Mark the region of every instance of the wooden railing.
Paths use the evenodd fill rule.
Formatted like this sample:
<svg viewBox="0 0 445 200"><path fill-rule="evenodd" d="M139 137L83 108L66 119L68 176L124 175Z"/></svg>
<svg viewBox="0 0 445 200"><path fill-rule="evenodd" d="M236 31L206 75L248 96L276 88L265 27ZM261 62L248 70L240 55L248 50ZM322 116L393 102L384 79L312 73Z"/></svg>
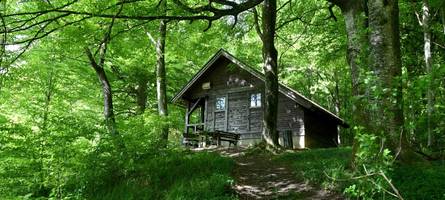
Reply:
<svg viewBox="0 0 445 200"><path fill-rule="evenodd" d="M221 145L221 141L225 141L229 143L229 147L232 143L235 146L237 146L238 141L240 138L240 134L215 130L217 131L196 131L192 132L184 133L184 139L183 143L186 145L192 145L194 144L198 146L205 146L209 144L214 144L219 146ZM203 124L190 124L187 126L195 130L199 130L202 125L203 127Z"/></svg>
<svg viewBox="0 0 445 200"><path fill-rule="evenodd" d="M204 123L197 123L195 124L187 124L186 127L186 134L191 134L189 133L195 134L199 132L205 131L204 130ZM190 129L192 130L190 133Z"/></svg>

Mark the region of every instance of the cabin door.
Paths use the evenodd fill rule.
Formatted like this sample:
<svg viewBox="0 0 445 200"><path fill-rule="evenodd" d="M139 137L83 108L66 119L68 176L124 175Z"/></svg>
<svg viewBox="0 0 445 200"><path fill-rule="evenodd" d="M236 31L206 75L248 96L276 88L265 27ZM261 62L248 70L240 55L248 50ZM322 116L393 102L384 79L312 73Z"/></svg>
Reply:
<svg viewBox="0 0 445 200"><path fill-rule="evenodd" d="M211 103L214 105L213 109L213 130L227 131L227 109L228 103L227 99L228 99L227 95L219 95L215 97Z"/></svg>
<svg viewBox="0 0 445 200"><path fill-rule="evenodd" d="M228 119L227 130L228 132L239 133L245 133L248 131L248 127L249 121L248 123L249 107L249 100L248 93L244 92L234 92L228 94Z"/></svg>

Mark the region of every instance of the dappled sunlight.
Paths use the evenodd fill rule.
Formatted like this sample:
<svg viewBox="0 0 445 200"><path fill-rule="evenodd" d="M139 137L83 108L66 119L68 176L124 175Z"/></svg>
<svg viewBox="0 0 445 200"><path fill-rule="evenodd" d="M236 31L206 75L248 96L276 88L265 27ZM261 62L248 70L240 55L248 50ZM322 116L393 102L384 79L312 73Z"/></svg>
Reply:
<svg viewBox="0 0 445 200"><path fill-rule="evenodd" d="M296 175L290 166L284 165L271 159L271 156L265 155L257 155L250 153L245 154L245 149L241 148L214 148L210 151L215 151L219 152L223 155L232 157L236 160L236 165L233 174L236 183L231 187L238 195L239 199L273 199L278 198L315 199L343 199L339 195L331 193L327 191L313 186Z"/></svg>
<svg viewBox="0 0 445 200"><path fill-rule="evenodd" d="M239 162L238 165L244 166L248 165L252 165L254 163L250 162L251 163L247 162L248 163Z"/></svg>
<svg viewBox="0 0 445 200"><path fill-rule="evenodd" d="M234 147L227 147L221 146L211 145L207 147L202 147L191 149L194 151L204 151L213 152L217 152L224 156L231 157L237 157L241 156L245 154L244 149L245 151L245 147L236 146Z"/></svg>

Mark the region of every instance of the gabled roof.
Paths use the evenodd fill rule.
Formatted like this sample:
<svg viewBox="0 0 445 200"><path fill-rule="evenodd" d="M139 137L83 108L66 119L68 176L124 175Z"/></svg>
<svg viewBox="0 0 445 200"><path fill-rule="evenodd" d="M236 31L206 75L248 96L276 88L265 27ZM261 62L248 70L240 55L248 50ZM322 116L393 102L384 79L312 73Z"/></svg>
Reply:
<svg viewBox="0 0 445 200"><path fill-rule="evenodd" d="M211 68L218 59L222 57L226 58L244 70L248 72L260 80L265 81L264 74L247 65L223 49L220 49L204 66L201 70L197 72L189 82L175 95L171 101L174 103L178 102L183 95L209 68ZM317 109L323 113L336 120L341 125L348 128L348 124L345 121L328 110L289 87L283 84L279 83L279 92L291 99L303 107L312 110Z"/></svg>

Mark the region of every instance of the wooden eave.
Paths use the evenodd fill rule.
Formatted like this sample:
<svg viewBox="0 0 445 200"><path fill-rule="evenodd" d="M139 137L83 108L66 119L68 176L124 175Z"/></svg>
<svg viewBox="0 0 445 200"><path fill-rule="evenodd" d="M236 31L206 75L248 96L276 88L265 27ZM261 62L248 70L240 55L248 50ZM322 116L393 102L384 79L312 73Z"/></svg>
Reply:
<svg viewBox="0 0 445 200"><path fill-rule="evenodd" d="M204 66L201 70L196 73L193 77L173 98L171 102L175 104L185 106L179 102L180 99L189 88L209 69L210 69L217 60L223 56L238 66L251 74L260 80L265 81L264 75L260 72L239 60L235 57L223 49L220 49ZM279 82L279 90L282 94L291 99L303 107L310 110L318 110L322 112L335 119L341 126L346 127L350 126L342 119L333 113L311 100L289 87Z"/></svg>

